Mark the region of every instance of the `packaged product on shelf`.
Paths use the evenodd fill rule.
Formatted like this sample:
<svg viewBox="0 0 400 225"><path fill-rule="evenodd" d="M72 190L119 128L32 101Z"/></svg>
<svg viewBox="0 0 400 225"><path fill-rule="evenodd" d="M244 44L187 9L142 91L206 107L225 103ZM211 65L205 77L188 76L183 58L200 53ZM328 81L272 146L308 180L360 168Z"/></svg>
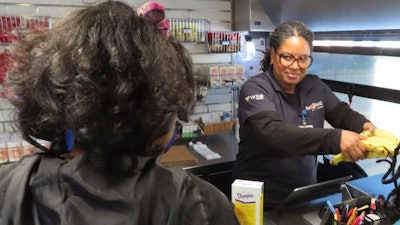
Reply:
<svg viewBox="0 0 400 225"><path fill-rule="evenodd" d="M3 163L8 162L8 155L6 143L4 140L4 143L1 139L0 142L0 163Z"/></svg>
<svg viewBox="0 0 400 225"><path fill-rule="evenodd" d="M211 77L210 75L210 86L213 87L220 87L222 82L221 81L221 76L219 75L215 75L217 76L212 75Z"/></svg>
<svg viewBox="0 0 400 225"><path fill-rule="evenodd" d="M240 37L238 33L239 32L208 32L207 35L208 43L207 41L209 52L214 53L229 53L238 52L240 49Z"/></svg>
<svg viewBox="0 0 400 225"><path fill-rule="evenodd" d="M245 77L245 69L244 65L236 65L236 79L237 85L240 85L244 83L242 82L244 82L246 78Z"/></svg>
<svg viewBox="0 0 400 225"><path fill-rule="evenodd" d="M224 66L220 66L221 80L221 85L224 86L229 86L236 85L235 78L234 80L234 76L236 73L236 66L228 65L222 65Z"/></svg>
<svg viewBox="0 0 400 225"><path fill-rule="evenodd" d="M209 25L208 21L204 19L185 19L175 18L171 18L169 19L168 19L170 26L169 31L171 36L175 37L178 41L183 42L204 42L205 38L205 30L207 30Z"/></svg>
<svg viewBox="0 0 400 225"><path fill-rule="evenodd" d="M177 123L177 137L180 138L197 137L201 132L201 131L197 123L190 121L187 122L179 120Z"/></svg>
<svg viewBox="0 0 400 225"><path fill-rule="evenodd" d="M8 156L8 160L11 162L19 161L22 158L23 154L22 146L21 141L15 140L11 140L13 141L8 141L6 144Z"/></svg>
<svg viewBox="0 0 400 225"><path fill-rule="evenodd" d="M232 65L228 66L228 74L232 75L236 75L237 73L237 66L235 65Z"/></svg>
<svg viewBox="0 0 400 225"><path fill-rule="evenodd" d="M229 73L228 66L226 65L223 65L219 66L219 74L222 76L230 74Z"/></svg>
<svg viewBox="0 0 400 225"><path fill-rule="evenodd" d="M244 74L245 73L245 69L244 65L236 65L236 68L237 74Z"/></svg>
<svg viewBox="0 0 400 225"><path fill-rule="evenodd" d="M205 65L200 68L200 73L197 79L205 82L211 87L219 87L221 84L221 80L219 72L219 67L214 65Z"/></svg>
<svg viewBox="0 0 400 225"><path fill-rule="evenodd" d="M201 74L205 75L209 75L214 76L220 75L219 71L219 67L214 65L206 65L201 67Z"/></svg>

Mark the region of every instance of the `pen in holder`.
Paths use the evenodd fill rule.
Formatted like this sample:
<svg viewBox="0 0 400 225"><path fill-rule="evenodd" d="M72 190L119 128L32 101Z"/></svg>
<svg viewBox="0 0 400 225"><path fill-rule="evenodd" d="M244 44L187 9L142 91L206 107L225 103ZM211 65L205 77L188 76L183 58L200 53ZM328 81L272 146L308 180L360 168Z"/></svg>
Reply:
<svg viewBox="0 0 400 225"><path fill-rule="evenodd" d="M326 208L322 218L321 225L347 225L345 224L353 225L364 224L362 225L369 224L373 223L367 223L366 216L369 212L369 207L371 200L371 196L369 195L367 196L362 196L357 198L353 198L349 200L341 202L341 203L333 205L327 202L328 206Z"/></svg>

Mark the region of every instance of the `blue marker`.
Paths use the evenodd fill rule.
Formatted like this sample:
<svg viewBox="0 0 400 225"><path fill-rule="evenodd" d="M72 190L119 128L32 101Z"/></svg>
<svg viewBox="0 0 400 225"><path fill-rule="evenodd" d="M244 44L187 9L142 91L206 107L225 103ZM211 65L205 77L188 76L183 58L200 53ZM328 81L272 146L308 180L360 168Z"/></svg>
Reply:
<svg viewBox="0 0 400 225"><path fill-rule="evenodd" d="M327 204L329 208L334 215L336 214L336 211L332 204L329 200L327 200Z"/></svg>

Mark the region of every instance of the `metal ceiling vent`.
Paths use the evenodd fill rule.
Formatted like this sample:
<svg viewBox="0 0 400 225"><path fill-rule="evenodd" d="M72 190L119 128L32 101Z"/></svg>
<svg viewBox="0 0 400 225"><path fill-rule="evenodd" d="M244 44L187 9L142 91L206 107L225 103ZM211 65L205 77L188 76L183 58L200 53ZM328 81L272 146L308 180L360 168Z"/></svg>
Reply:
<svg viewBox="0 0 400 225"><path fill-rule="evenodd" d="M233 23L233 30L238 31L268 32L272 31L276 28L274 23L264 9L259 0L232 0L233 15L232 19Z"/></svg>

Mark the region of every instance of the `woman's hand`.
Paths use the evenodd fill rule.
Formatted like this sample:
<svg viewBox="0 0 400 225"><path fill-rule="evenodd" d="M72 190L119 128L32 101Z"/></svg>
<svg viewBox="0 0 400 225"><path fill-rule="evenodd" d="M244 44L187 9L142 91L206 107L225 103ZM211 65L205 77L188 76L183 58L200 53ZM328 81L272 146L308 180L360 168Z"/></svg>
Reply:
<svg viewBox="0 0 400 225"><path fill-rule="evenodd" d="M361 160L365 158L367 153L366 150L365 146L362 144L361 140L366 139L367 137L351 131L347 130L342 130L341 134L340 145L341 153L345 156L354 161Z"/></svg>
<svg viewBox="0 0 400 225"><path fill-rule="evenodd" d="M371 132L375 131L376 128L377 130L377 127L371 123L369 122L367 122L363 124L363 131L373 131Z"/></svg>

